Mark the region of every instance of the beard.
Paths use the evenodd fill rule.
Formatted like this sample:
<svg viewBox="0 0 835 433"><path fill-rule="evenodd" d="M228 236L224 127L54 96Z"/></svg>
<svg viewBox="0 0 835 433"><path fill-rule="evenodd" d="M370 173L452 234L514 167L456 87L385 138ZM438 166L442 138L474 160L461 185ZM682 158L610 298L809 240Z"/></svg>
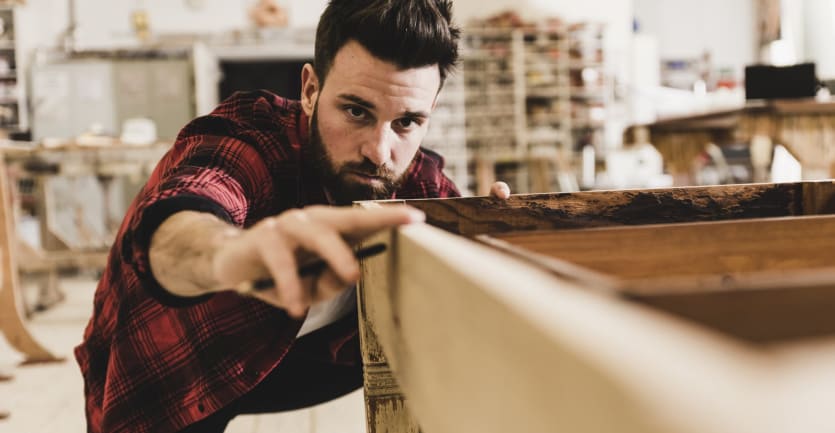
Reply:
<svg viewBox="0 0 835 433"><path fill-rule="evenodd" d="M333 160L322 140L318 122L318 103L314 108L307 155L307 160L311 162L314 173L318 175L333 201L339 206L349 206L353 201L390 199L401 185L405 177L405 173L398 175L391 167L377 165L367 158L359 162L349 161L338 166ZM356 181L354 174L375 178L378 182L365 183Z"/></svg>

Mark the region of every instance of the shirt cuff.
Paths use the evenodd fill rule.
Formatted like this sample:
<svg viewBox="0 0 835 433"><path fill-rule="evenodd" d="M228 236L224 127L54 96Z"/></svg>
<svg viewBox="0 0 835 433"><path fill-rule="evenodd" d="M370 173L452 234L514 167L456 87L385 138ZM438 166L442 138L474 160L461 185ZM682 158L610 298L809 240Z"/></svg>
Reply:
<svg viewBox="0 0 835 433"><path fill-rule="evenodd" d="M126 242L126 246L132 245L123 258L131 263L142 286L150 296L165 306L179 308L191 306L204 302L213 296L213 293L195 297L184 297L175 295L161 286L152 273L148 254L152 235L166 219L177 212L186 211L196 211L210 213L227 222L232 223L232 218L224 208L211 199L201 196L189 194L182 194L176 196L165 198L155 202L146 207L139 216L140 220L134 232L133 242Z"/></svg>

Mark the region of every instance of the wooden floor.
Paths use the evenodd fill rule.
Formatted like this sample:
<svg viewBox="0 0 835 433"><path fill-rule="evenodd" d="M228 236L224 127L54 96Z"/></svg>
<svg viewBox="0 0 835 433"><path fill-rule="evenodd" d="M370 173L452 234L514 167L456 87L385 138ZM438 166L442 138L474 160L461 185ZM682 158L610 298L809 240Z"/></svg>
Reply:
<svg viewBox="0 0 835 433"><path fill-rule="evenodd" d="M83 405L83 382L72 354L73 347L79 343L92 309L92 297L95 283L92 279L74 278L61 281L67 300L47 311L36 315L30 322L30 328L38 340L57 353L68 358L62 363L34 366L16 366L21 359L0 336L0 373L11 373L15 378L10 382L0 382L0 412L6 410L12 414L8 419L0 420L0 433L44 433L48 432L81 433L85 432ZM365 433L364 408L361 389L341 399L311 409L278 414L238 417L229 426L227 433L289 432L294 433ZM26 288L25 293L27 299L32 299L34 288Z"/></svg>

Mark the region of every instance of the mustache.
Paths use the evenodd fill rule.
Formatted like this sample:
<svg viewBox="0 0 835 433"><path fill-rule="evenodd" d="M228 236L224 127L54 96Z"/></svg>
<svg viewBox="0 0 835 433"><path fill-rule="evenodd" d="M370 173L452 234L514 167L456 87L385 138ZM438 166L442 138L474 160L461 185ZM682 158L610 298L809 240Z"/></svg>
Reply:
<svg viewBox="0 0 835 433"><path fill-rule="evenodd" d="M394 170L384 165L377 165L368 159L365 159L360 162L347 162L340 168L340 172L354 172L365 176L382 178L383 179L393 179L396 177Z"/></svg>

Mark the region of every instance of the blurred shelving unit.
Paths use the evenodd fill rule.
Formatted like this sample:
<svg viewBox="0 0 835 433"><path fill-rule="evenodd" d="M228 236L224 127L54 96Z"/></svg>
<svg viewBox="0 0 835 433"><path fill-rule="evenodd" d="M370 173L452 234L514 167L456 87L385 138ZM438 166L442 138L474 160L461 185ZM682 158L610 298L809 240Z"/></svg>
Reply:
<svg viewBox="0 0 835 433"><path fill-rule="evenodd" d="M6 136L20 132L22 128L22 117L25 113L22 104L23 100L18 78L17 57L15 30L15 3L3 1L0 5L0 130L4 131Z"/></svg>
<svg viewBox="0 0 835 433"><path fill-rule="evenodd" d="M493 165L496 160L516 161L526 154L524 137L523 74L521 54L521 35L517 30L476 26L464 30L462 53L462 73L464 78L466 123L466 143L469 156L470 172L476 173L467 188L482 196L489 188L490 178L484 179L485 172L493 173Z"/></svg>
<svg viewBox="0 0 835 433"><path fill-rule="evenodd" d="M461 71L455 71L448 76L438 97L437 103L430 122L429 128L422 145L442 155L445 161L444 173L461 189L463 195L472 195L472 191L468 189L469 180L468 175L468 158L466 128L464 79Z"/></svg>
<svg viewBox="0 0 835 433"><path fill-rule="evenodd" d="M572 131L574 151L581 151L584 146L590 145L597 149L602 149L609 89L607 78L604 68L604 28L603 24L583 22L570 25L568 30L570 43L570 80Z"/></svg>
<svg viewBox="0 0 835 433"><path fill-rule="evenodd" d="M534 24L524 23L512 26L492 26L487 23L465 27L462 51L466 116L466 133L471 172L475 173L470 184L475 194L486 194L494 179L508 180L514 193L578 190L573 164L586 144L598 145L603 139L606 97L606 83L603 65L603 26L586 23L567 25L558 19L547 19Z"/></svg>
<svg viewBox="0 0 835 433"><path fill-rule="evenodd" d="M571 121L570 112L571 108L568 54L569 43L566 32L560 23L524 30L525 106L526 139L529 153L533 155L548 155L570 148Z"/></svg>

